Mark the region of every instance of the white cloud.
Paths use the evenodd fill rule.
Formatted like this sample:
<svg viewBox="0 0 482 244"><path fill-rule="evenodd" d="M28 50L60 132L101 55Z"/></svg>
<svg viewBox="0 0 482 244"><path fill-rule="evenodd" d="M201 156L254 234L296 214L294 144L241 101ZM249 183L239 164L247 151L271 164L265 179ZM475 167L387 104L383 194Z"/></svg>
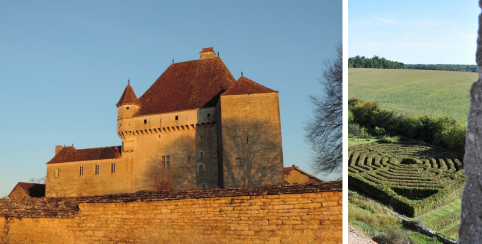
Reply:
<svg viewBox="0 0 482 244"><path fill-rule="evenodd" d="M395 24L395 21L387 19L381 18L374 16L370 17L373 18L373 19L388 23L393 24Z"/></svg>

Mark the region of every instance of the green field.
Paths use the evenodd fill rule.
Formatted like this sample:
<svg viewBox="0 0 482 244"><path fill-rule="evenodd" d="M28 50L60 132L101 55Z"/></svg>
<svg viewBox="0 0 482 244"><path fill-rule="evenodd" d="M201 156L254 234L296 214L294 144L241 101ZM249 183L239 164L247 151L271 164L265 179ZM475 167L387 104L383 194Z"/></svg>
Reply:
<svg viewBox="0 0 482 244"><path fill-rule="evenodd" d="M394 69L381 69L349 68L348 72L349 78L349 97L359 97L363 100L378 100L384 109L403 112L423 114L431 116L442 115L451 117L467 125L467 115L470 103L469 98L470 85L478 79L478 73L446 71L418 70Z"/></svg>

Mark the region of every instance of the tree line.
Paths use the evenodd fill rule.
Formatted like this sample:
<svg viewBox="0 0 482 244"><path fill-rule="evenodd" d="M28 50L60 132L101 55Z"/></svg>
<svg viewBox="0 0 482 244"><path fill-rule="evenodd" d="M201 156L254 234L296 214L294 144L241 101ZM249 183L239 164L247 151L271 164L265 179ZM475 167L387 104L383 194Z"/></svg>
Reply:
<svg viewBox="0 0 482 244"><path fill-rule="evenodd" d="M446 64L405 64L401 62L394 61L388 60L384 58L380 58L376 55L372 58L366 58L365 56L361 56L357 55L356 57L352 57L348 59L348 68L367 68L390 69L408 69L431 70L456 71L469 72L477 72L477 65Z"/></svg>
<svg viewBox="0 0 482 244"><path fill-rule="evenodd" d="M365 56L361 56L361 58L358 54L356 57L349 58L348 63L348 67L351 68L369 68L390 69L404 69L404 63L395 61L388 60L384 58L380 58L376 55L372 58L366 58Z"/></svg>
<svg viewBox="0 0 482 244"><path fill-rule="evenodd" d="M468 65L448 64L406 64L405 67L406 69L410 69L431 70L435 70L452 71L473 72L477 72L477 66L475 65Z"/></svg>

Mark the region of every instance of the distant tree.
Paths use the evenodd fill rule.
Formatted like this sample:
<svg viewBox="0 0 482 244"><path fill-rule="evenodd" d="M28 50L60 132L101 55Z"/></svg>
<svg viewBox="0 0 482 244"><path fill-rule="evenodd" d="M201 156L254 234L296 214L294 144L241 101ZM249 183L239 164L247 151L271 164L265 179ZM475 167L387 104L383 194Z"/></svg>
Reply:
<svg viewBox="0 0 482 244"><path fill-rule="evenodd" d="M315 172L327 174L336 171L341 171L342 167L342 116L343 104L342 100L343 95L342 88L343 67L342 62L342 48L341 43L336 46L337 56L334 61L325 61L325 69L322 77L319 81L323 88L323 93L318 96L310 95L310 100L314 106L313 115L305 125L306 137L311 146L313 159L312 166ZM360 58L358 55L355 59L355 63L365 60L365 57Z"/></svg>
<svg viewBox="0 0 482 244"><path fill-rule="evenodd" d="M28 181L32 183L45 184L46 182L46 177L44 176L39 178L35 178L33 177L28 180Z"/></svg>

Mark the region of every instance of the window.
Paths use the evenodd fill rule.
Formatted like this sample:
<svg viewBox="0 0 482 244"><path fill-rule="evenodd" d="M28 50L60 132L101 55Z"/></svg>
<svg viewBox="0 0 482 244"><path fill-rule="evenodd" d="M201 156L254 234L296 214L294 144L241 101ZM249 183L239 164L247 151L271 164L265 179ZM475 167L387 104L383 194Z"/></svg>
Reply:
<svg viewBox="0 0 482 244"><path fill-rule="evenodd" d="M147 119L145 119L144 122L144 124L147 124Z"/></svg>
<svg viewBox="0 0 482 244"><path fill-rule="evenodd" d="M241 166L241 158L236 158L236 166Z"/></svg>
<svg viewBox="0 0 482 244"><path fill-rule="evenodd" d="M79 175L82 176L83 174L83 166L80 166L79 171Z"/></svg>
<svg viewBox="0 0 482 244"><path fill-rule="evenodd" d="M127 110L129 110L129 107L126 107Z"/></svg>
<svg viewBox="0 0 482 244"><path fill-rule="evenodd" d="M210 113L209 114L208 112L207 117L210 117Z"/></svg>
<svg viewBox="0 0 482 244"><path fill-rule="evenodd" d="M59 177L59 169L55 169L54 173L54 177L57 178Z"/></svg>
<svg viewBox="0 0 482 244"><path fill-rule="evenodd" d="M170 169L170 156L162 156L162 168L165 169Z"/></svg>
<svg viewBox="0 0 482 244"><path fill-rule="evenodd" d="M249 136L247 136L246 139L246 144L248 144L249 140Z"/></svg>
<svg viewBox="0 0 482 244"><path fill-rule="evenodd" d="M115 163L112 163L111 166L111 173L115 173Z"/></svg>
<svg viewBox="0 0 482 244"><path fill-rule="evenodd" d="M175 120L178 120L178 116L175 116Z"/></svg>
<svg viewBox="0 0 482 244"><path fill-rule="evenodd" d="M204 165L200 164L202 165L199 165L199 172L202 172L204 168Z"/></svg>
<svg viewBox="0 0 482 244"><path fill-rule="evenodd" d="M99 165L95 165L95 174L99 174Z"/></svg>

